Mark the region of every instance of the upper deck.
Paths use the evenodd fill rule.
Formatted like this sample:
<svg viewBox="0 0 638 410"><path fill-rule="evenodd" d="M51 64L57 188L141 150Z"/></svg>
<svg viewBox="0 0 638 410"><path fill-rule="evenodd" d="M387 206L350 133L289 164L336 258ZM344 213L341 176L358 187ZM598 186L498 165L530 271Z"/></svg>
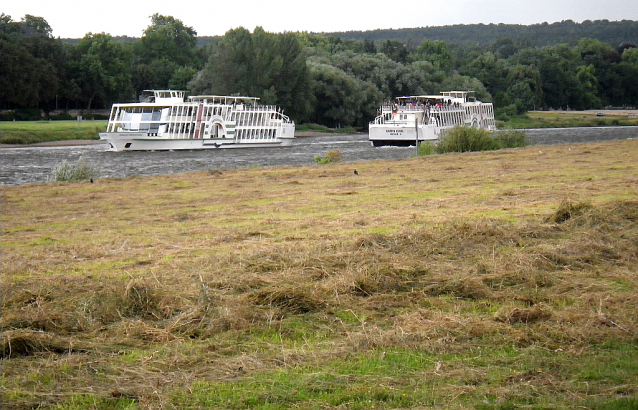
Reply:
<svg viewBox="0 0 638 410"><path fill-rule="evenodd" d="M149 103L168 104L183 103L185 96L186 92L179 90L144 90L142 95L140 98L140 103Z"/></svg>

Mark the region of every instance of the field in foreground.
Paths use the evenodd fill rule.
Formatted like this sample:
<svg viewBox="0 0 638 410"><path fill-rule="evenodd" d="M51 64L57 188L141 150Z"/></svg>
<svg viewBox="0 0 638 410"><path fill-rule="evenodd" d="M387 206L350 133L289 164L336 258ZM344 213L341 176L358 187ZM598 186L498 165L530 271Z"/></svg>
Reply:
<svg viewBox="0 0 638 410"><path fill-rule="evenodd" d="M638 140L420 157L401 161L379 161L322 166L214 170L178 175L2 188L2 408L109 409L355 409L428 408L469 409L554 408L621 409L638 407Z"/></svg>

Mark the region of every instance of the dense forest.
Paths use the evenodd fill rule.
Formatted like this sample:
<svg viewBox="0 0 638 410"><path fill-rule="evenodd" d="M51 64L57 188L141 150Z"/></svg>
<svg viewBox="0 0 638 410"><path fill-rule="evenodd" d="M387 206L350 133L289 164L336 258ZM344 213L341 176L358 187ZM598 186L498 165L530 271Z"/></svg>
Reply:
<svg viewBox="0 0 638 410"><path fill-rule="evenodd" d="M424 40L437 40L456 45L477 46L489 48L496 38L508 38L527 47L543 47L563 43L574 47L582 38L593 38L607 44L618 45L623 42L629 42L634 44L638 43L638 21L623 20L611 22L607 20L585 21L579 24L569 20L560 22L536 24L532 25L494 24L453 25L449 26L396 29L367 31L335 32L328 34L343 39L363 40L367 39L375 41L382 40L395 40L416 47Z"/></svg>
<svg viewBox="0 0 638 410"><path fill-rule="evenodd" d="M77 40L53 38L51 28L44 18L28 15L17 21L4 14L0 14L0 89L0 119L25 119L34 112L47 114L61 110L107 108L114 102L135 101L143 89L184 89L193 94L235 94L261 97L261 103L279 105L298 123L310 122L330 126L364 126L373 118L380 103L401 95L430 94L452 89L473 90L479 99L494 102L499 118L504 119L535 109L587 109L638 105L638 50L637 46L638 22L587 21L579 24L570 21L528 26L504 25L473 25L341 33L269 33L258 27L252 32L243 28L232 29L223 36L199 38L195 29L172 17L156 14L140 39L90 33Z"/></svg>

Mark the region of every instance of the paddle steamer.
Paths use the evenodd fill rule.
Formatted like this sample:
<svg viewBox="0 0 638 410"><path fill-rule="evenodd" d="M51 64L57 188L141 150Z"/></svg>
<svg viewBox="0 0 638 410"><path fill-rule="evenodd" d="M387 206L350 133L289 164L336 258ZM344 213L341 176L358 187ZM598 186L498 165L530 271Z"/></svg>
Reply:
<svg viewBox="0 0 638 410"><path fill-rule="evenodd" d="M100 133L100 139L108 142L110 151L185 150L227 148L252 148L289 146L294 138L295 125L278 107L258 104L259 98L251 97L205 95L185 97L185 92L176 90L146 90L139 103L118 103L113 105L105 132Z"/></svg>
<svg viewBox="0 0 638 410"><path fill-rule="evenodd" d="M486 103L476 100L472 91L449 91L440 93L440 95L424 95L397 97L396 102L384 104L378 111L378 116L369 125L369 139L374 146L407 146L414 145L418 142L437 140L447 130L455 126L470 126L491 131L496 129L493 107L491 103Z"/></svg>

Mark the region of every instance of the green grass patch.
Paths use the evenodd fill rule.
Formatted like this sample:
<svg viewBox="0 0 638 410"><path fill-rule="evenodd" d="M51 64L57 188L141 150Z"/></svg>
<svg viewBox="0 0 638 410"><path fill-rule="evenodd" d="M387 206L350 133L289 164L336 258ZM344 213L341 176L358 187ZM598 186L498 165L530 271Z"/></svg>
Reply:
<svg viewBox="0 0 638 410"><path fill-rule="evenodd" d="M317 124L308 123L304 124L296 124L295 129L296 132L319 132L324 133L347 134L353 134L357 133L356 129L352 127L338 128L330 128L326 126L321 125Z"/></svg>
<svg viewBox="0 0 638 410"><path fill-rule="evenodd" d="M533 111L524 115L507 117L506 121L497 121L497 126L500 128L522 129L527 128L560 128L583 127L610 126L638 126L638 118L633 118L620 114L601 117L597 117L595 111L587 112Z"/></svg>
<svg viewBox="0 0 638 410"><path fill-rule="evenodd" d="M28 121L14 122L0 122L0 144L28 144L46 142L69 140L95 140L99 139L99 133L105 130L107 121Z"/></svg>

